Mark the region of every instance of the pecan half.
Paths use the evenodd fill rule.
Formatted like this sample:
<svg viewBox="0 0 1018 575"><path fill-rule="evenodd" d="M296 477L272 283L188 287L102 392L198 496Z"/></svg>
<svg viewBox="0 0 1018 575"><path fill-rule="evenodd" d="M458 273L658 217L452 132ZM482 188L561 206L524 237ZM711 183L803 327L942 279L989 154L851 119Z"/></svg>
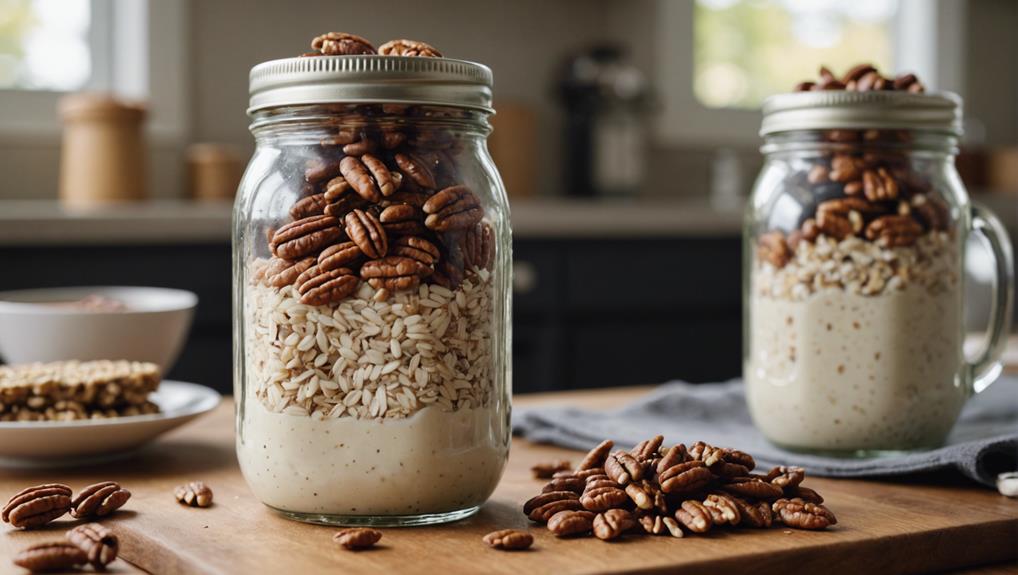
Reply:
<svg viewBox="0 0 1018 575"><path fill-rule="evenodd" d="M367 201L377 203L384 197L392 196L396 191L401 180L394 177L382 161L371 154L365 154L359 157L347 155L340 163L340 167L343 177L362 198Z"/></svg>
<svg viewBox="0 0 1018 575"><path fill-rule="evenodd" d="M711 480L713 476L702 461L695 460L676 464L658 473L658 481L664 493L680 493L694 491L705 487Z"/></svg>
<svg viewBox="0 0 1018 575"><path fill-rule="evenodd" d="M829 179L835 182L844 183L860 179L862 166L859 160L847 154L835 154L831 162L831 168L829 174Z"/></svg>
<svg viewBox="0 0 1018 575"><path fill-rule="evenodd" d="M766 475L765 480L782 488L794 487L800 484L805 478L805 471L802 467L788 466L779 466L771 469Z"/></svg>
<svg viewBox="0 0 1018 575"><path fill-rule="evenodd" d="M533 536L528 532L512 529L503 529L486 534L482 539L486 544L495 549L508 550L521 550L529 548L533 543Z"/></svg>
<svg viewBox="0 0 1018 575"><path fill-rule="evenodd" d="M45 542L32 545L18 552L13 559L14 564L34 572L68 570L84 564L88 562L87 553L70 542Z"/></svg>
<svg viewBox="0 0 1018 575"><path fill-rule="evenodd" d="M553 477L550 482L543 487L542 491L543 493L559 491L570 491L578 495L582 493L585 489L586 483L584 478L574 475Z"/></svg>
<svg viewBox="0 0 1018 575"><path fill-rule="evenodd" d="M589 468L591 469L586 469L571 471L566 471L556 472L552 477L580 477L587 481L588 481L593 477L608 477L604 473L603 468Z"/></svg>
<svg viewBox="0 0 1018 575"><path fill-rule="evenodd" d="M66 538L85 553L90 564L97 570L104 570L106 566L117 558L119 547L118 539L112 531L98 523L87 523L76 527L65 534Z"/></svg>
<svg viewBox="0 0 1018 575"><path fill-rule="evenodd" d="M598 539L605 540L611 540L636 527L637 523L629 511L622 509L610 509L596 515L592 523L592 529L594 534Z"/></svg>
<svg viewBox="0 0 1018 575"><path fill-rule="evenodd" d="M604 440L588 452L577 467L577 470L584 470L598 468L603 466L614 445L611 440Z"/></svg>
<svg viewBox="0 0 1018 575"><path fill-rule="evenodd" d="M737 526L742 520L741 513L739 508L730 496L724 494L712 493L707 496L703 503L704 507L709 511L714 525L728 525Z"/></svg>
<svg viewBox="0 0 1018 575"><path fill-rule="evenodd" d="M941 200L933 196L925 194L917 194L911 198L909 205L910 209L914 211L928 230L946 230L948 226L950 217L948 209Z"/></svg>
<svg viewBox="0 0 1018 575"><path fill-rule="evenodd" d="M31 528L43 525L65 514L70 510L72 490L67 486L62 484L44 484L27 488L12 496L0 513L2 520L20 528Z"/></svg>
<svg viewBox="0 0 1018 575"><path fill-rule="evenodd" d="M273 235L270 245L273 254L283 259L295 260L316 252L328 245L343 237L343 229L339 227L339 222L337 218L325 215L304 218L287 224L279 228Z"/></svg>
<svg viewBox="0 0 1018 575"><path fill-rule="evenodd" d="M299 275L312 266L316 261L314 257L308 257L295 262L274 257L269 264L265 271L265 281L267 285L278 288L293 284Z"/></svg>
<svg viewBox="0 0 1018 575"><path fill-rule="evenodd" d="M664 439L662 435L658 435L650 439L642 441L635 446L630 452L633 456L642 461L647 461L658 456L662 444Z"/></svg>
<svg viewBox="0 0 1018 575"><path fill-rule="evenodd" d="M435 177L425 162L411 155L398 153L393 157L400 170L412 179L419 186L426 189L433 189L437 187Z"/></svg>
<svg viewBox="0 0 1018 575"><path fill-rule="evenodd" d="M685 500L675 512L675 518L688 529L695 533L704 533L710 530L713 524L712 516L709 511L703 504L698 501L692 500Z"/></svg>
<svg viewBox="0 0 1018 575"><path fill-rule="evenodd" d="M573 493L574 499L563 499L552 501L534 509L528 516L532 520L536 522L547 522L555 515L563 511L583 511L582 506L575 493Z"/></svg>
<svg viewBox="0 0 1018 575"><path fill-rule="evenodd" d="M675 445L668 449L662 457L656 464L656 471L659 475L666 470L676 465L691 460L684 444L680 443Z"/></svg>
<svg viewBox="0 0 1018 575"><path fill-rule="evenodd" d="M494 234L492 228L487 222L482 221L467 230L463 235L462 248L465 265L469 268L490 269L494 258Z"/></svg>
<svg viewBox="0 0 1018 575"><path fill-rule="evenodd" d="M339 175L329 180L326 184L323 194L323 199L328 203L334 202L346 196L353 188L343 175Z"/></svg>
<svg viewBox="0 0 1018 575"><path fill-rule="evenodd" d="M427 266L433 266L440 256L440 251L434 244L427 240L420 237L412 236L401 236L393 239L390 244L389 251L392 255L408 257L413 259Z"/></svg>
<svg viewBox="0 0 1018 575"><path fill-rule="evenodd" d="M578 535L587 533L592 530L595 514L589 511L572 509L568 510L562 510L555 513L547 520L547 529L557 537L565 537Z"/></svg>
<svg viewBox="0 0 1018 575"><path fill-rule="evenodd" d="M350 241L346 241L328 247L319 254L317 261L318 268L322 271L327 271L353 265L359 262L364 257L363 253L356 243ZM308 258L309 264L305 267L303 271L311 267L316 261L312 258Z"/></svg>
<svg viewBox="0 0 1018 575"><path fill-rule="evenodd" d="M773 500L783 496L782 488L762 480L757 477L746 477L729 480L730 482L720 486L720 490L740 496L766 500Z"/></svg>
<svg viewBox="0 0 1018 575"><path fill-rule="evenodd" d="M441 53L431 45L420 41L404 39L396 39L385 43L378 48L378 54L382 55L397 56L420 57L433 57L438 58L443 57Z"/></svg>
<svg viewBox="0 0 1018 575"><path fill-rule="evenodd" d="M741 518L741 524L759 528L766 528L772 526L772 514L771 505L765 501L751 503L734 495L728 494L727 496L739 510Z"/></svg>
<svg viewBox="0 0 1018 575"><path fill-rule="evenodd" d="M913 245L922 232L922 226L910 216L886 215L874 219L865 229L866 238L884 247L896 247Z"/></svg>
<svg viewBox="0 0 1018 575"><path fill-rule="evenodd" d="M534 478L539 479L551 479L558 471L571 471L571 463L567 460L557 460L559 461L544 462L535 464L531 468Z"/></svg>
<svg viewBox="0 0 1018 575"><path fill-rule="evenodd" d="M863 76L871 72L875 72L876 68L868 63L863 63L855 66L848 71L842 78L842 82L847 85L852 82L857 81Z"/></svg>
<svg viewBox="0 0 1018 575"><path fill-rule="evenodd" d="M604 464L605 473L613 480L620 485L624 485L636 480L642 479L646 467L632 455L623 451L616 451L608 456Z"/></svg>
<svg viewBox="0 0 1018 575"><path fill-rule="evenodd" d="M358 278L350 268L337 268L329 270L321 270L316 264L297 277L294 284L300 297L301 303L308 305L326 305L332 303L338 303L355 292L359 282Z"/></svg>
<svg viewBox="0 0 1018 575"><path fill-rule="evenodd" d="M647 511L654 510L663 512L667 510L667 504L664 494L659 487L647 481L627 484L624 491L627 495L639 509Z"/></svg>
<svg viewBox="0 0 1018 575"><path fill-rule="evenodd" d="M575 500L578 502L579 496L575 493L571 491L557 491L553 492L544 492L530 499L524 503L523 509L523 513L529 516L536 510L547 504L557 501L564 500Z"/></svg>
<svg viewBox="0 0 1018 575"><path fill-rule="evenodd" d="M360 272L361 278L365 279L367 283L376 289L386 289L392 292L401 290L414 289L419 286L421 278L433 273L431 268L414 259L401 256L386 256L386 257L366 262L361 268Z"/></svg>
<svg viewBox="0 0 1018 575"><path fill-rule="evenodd" d="M621 486L603 473L597 474L586 476L586 484L584 490L586 491L599 488L610 487L620 488Z"/></svg>
<svg viewBox="0 0 1018 575"><path fill-rule="evenodd" d="M389 236L400 235L416 235L425 233L426 230L422 222L423 216L419 209L409 204L393 204L384 208L379 215L379 220Z"/></svg>
<svg viewBox="0 0 1018 575"><path fill-rule="evenodd" d="M325 208L328 204L323 193L318 193L303 197L292 205L289 211L291 218L296 221L310 216L319 215L323 215Z"/></svg>
<svg viewBox="0 0 1018 575"><path fill-rule="evenodd" d="M885 168L881 167L874 170L866 170L863 174L863 190L866 198L872 201L880 201L893 200L898 197L899 188L896 181Z"/></svg>
<svg viewBox="0 0 1018 575"><path fill-rule="evenodd" d="M85 487L71 502L71 515L76 518L96 518L108 515L125 504L131 496L131 492L123 488L116 482L108 481Z"/></svg>
<svg viewBox="0 0 1018 575"><path fill-rule="evenodd" d="M341 32L328 32L313 39L311 45L312 49L320 52L324 55L346 55L375 54L376 50L370 42L359 36L352 34Z"/></svg>
<svg viewBox="0 0 1018 575"><path fill-rule="evenodd" d="M782 268L791 260L792 253L783 233L779 229L762 234L759 238L756 252L758 259L769 262L776 268Z"/></svg>
<svg viewBox="0 0 1018 575"><path fill-rule="evenodd" d="M804 500L806 502L817 504L824 503L824 498L819 493L812 489L801 485L795 485L797 486L787 487L784 490L785 497L791 499L796 498Z"/></svg>
<svg viewBox="0 0 1018 575"><path fill-rule="evenodd" d="M484 217L478 198L466 186L456 185L444 189L427 200L423 207L423 211L428 215L424 224L430 229L442 232L468 228L479 222Z"/></svg>
<svg viewBox="0 0 1018 575"><path fill-rule="evenodd" d="M366 256L373 259L384 257L388 249L387 235L377 217L370 213L356 208L345 216L345 230L347 235L361 250Z"/></svg>
<svg viewBox="0 0 1018 575"><path fill-rule="evenodd" d="M591 511L602 511L623 506L630 499L627 493L618 487L617 485L593 487L588 483L587 487L579 499L584 508Z"/></svg>
<svg viewBox="0 0 1018 575"><path fill-rule="evenodd" d="M174 491L174 495L178 502L182 504L194 507L208 507L212 505L213 497L213 492L207 485L200 481L192 481L185 484L177 486Z"/></svg>
<svg viewBox="0 0 1018 575"><path fill-rule="evenodd" d="M320 182L334 178L341 173L341 166L338 160L331 158L319 158L308 161L305 170L305 180L311 184L316 184Z"/></svg>
<svg viewBox="0 0 1018 575"><path fill-rule="evenodd" d="M825 506L806 502L800 499L777 499L772 506L772 510L780 519L782 523L788 526L801 529L816 530L823 529L838 522L836 518Z"/></svg>
<svg viewBox="0 0 1018 575"><path fill-rule="evenodd" d="M382 538L382 532L371 528L355 527L339 530L333 537L334 541L349 550L357 550L366 549L372 547Z"/></svg>

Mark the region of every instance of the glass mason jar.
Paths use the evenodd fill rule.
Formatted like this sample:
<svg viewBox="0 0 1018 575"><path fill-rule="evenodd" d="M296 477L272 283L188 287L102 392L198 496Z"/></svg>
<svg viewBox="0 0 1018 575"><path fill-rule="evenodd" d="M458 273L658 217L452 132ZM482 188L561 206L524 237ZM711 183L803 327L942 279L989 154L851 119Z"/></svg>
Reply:
<svg viewBox="0 0 1018 575"><path fill-rule="evenodd" d="M744 251L744 373L748 402L755 424L770 441L788 449L852 456L936 447L945 440L967 398L989 385L1000 372L999 359L1006 342L1012 298L1013 266L1007 235L994 216L971 204L953 164L961 121L961 101L953 94L917 94L894 92L806 92L774 96L764 105L765 164L755 186L747 214ZM995 262L994 303L987 344L974 362L967 362L963 352L964 245L971 232L991 248Z"/></svg>
<svg viewBox="0 0 1018 575"><path fill-rule="evenodd" d="M260 501L289 517L305 521L338 524L409 525L449 521L472 515L496 488L507 459L510 437L510 322L511 236L506 192L487 150L492 76L485 66L457 60L385 56L318 56L272 61L255 66L251 73L251 129L258 146L241 183L234 210L235 385L238 458L246 480Z"/></svg>

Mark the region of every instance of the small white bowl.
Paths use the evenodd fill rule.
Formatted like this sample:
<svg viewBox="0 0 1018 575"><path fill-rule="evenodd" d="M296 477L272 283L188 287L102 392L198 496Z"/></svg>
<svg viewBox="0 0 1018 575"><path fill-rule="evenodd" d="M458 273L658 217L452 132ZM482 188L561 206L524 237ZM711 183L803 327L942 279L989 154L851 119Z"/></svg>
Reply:
<svg viewBox="0 0 1018 575"><path fill-rule="evenodd" d="M165 373L171 368L184 344L198 299L194 293L173 289L145 287L75 287L24 290L0 292L0 356L9 364L71 360L119 359L154 362ZM127 309L115 311L96 311L67 306L45 305L80 300L92 294L122 302Z"/></svg>

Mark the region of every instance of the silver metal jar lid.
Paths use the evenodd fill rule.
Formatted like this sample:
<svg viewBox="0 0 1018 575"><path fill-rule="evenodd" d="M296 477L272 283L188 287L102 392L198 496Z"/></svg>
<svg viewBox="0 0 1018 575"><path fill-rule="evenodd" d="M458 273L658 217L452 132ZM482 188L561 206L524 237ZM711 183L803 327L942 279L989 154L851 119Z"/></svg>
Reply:
<svg viewBox="0 0 1018 575"><path fill-rule="evenodd" d="M456 106L491 112L493 76L490 69L484 65L462 60L442 58L358 55L354 56L318 56L287 58L260 63L252 68L249 79L250 102L247 114L270 107L308 104L341 103L395 103Z"/></svg>
<svg viewBox="0 0 1018 575"><path fill-rule="evenodd" d="M790 131L821 129L895 129L931 131L957 136L962 136L962 100L958 95L948 92L925 93L921 94L890 91L875 91L863 92L832 90L788 93L772 96L766 99L762 106L763 116L760 132L761 136Z"/></svg>

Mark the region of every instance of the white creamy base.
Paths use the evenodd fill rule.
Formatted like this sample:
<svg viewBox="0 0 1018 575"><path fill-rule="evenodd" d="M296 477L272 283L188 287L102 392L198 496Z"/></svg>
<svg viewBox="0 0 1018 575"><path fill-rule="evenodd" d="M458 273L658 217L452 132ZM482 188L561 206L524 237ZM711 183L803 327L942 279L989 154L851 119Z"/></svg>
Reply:
<svg viewBox="0 0 1018 575"><path fill-rule="evenodd" d="M341 418L318 420L308 417L268 412L256 398L249 397L245 407L243 429L237 450L242 472L257 497L265 504L285 511L339 515L404 515L448 512L480 505L490 496L500 479L508 454L508 420L502 421L494 408L447 410L427 406L408 418L374 419Z"/></svg>
<svg viewBox="0 0 1018 575"><path fill-rule="evenodd" d="M750 357L744 370L749 405L757 427L773 442L792 448L830 450L888 450L935 446L943 441L953 425L967 396L967 386L961 378L961 295L958 290L932 295L915 285L904 290L867 297L833 289L813 294L803 301L779 300L754 294L751 301Z"/></svg>

